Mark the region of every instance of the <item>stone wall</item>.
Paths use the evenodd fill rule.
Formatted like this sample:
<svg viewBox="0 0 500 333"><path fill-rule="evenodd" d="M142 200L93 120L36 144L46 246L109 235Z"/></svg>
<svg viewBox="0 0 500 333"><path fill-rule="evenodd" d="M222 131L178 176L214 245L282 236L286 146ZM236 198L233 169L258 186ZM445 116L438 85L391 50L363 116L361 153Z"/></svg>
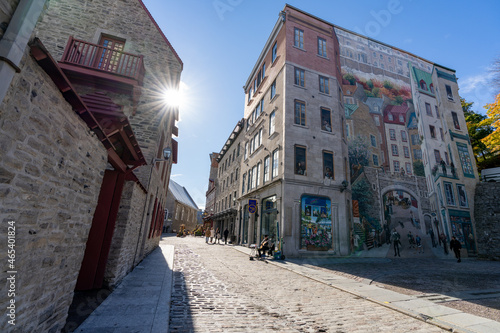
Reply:
<svg viewBox="0 0 500 333"><path fill-rule="evenodd" d="M134 203L137 208L130 208L126 205L121 206L119 214L123 220L131 221L135 218L142 227L138 236L139 242L135 263L139 262L158 245L160 236L148 238L153 206L149 201L155 202L156 197L159 203L164 204L170 176L171 163L159 163L159 169L150 165L153 158L157 157L158 152L163 147L171 147L172 130L175 124L176 110L166 107L162 90L179 85L182 62L178 59L174 49L165 41L164 37L138 0L117 0L103 1L89 0L75 1L51 0L45 13L35 29L35 34L39 37L56 61L61 60L69 36L98 45L102 33L125 40L124 51L130 53L143 56L145 73L140 96L135 106L130 95L124 96L109 91L105 92L115 103L123 106L123 112L127 116L148 165L137 168L134 172L148 193L146 202ZM110 262L107 271L109 282L114 284L119 276L122 276L124 267ZM80 95L94 92L95 86L74 85ZM122 249L113 242L109 256L118 259ZM146 214L137 217L138 212ZM133 228L131 224L122 224ZM113 266L117 271L111 272ZM164 166L168 168L164 173ZM118 244L123 240L117 240ZM126 217L127 211L130 216Z"/></svg>
<svg viewBox="0 0 500 333"><path fill-rule="evenodd" d="M80 267L107 160L107 154L103 145L76 114L47 75L33 60L27 50L20 64L21 72L15 76L0 109L0 220L3 227L0 229L1 251L7 253L6 244L7 221L15 221L16 231L16 257L15 268L17 272L16 289L16 327L6 327L6 320L1 320L0 331L19 332L55 332L61 329L65 321ZM2 290L6 290L6 273L4 268L0 274ZM0 295L1 304L6 304L7 292Z"/></svg>
<svg viewBox="0 0 500 333"><path fill-rule="evenodd" d="M134 268L134 260L138 251L137 245L139 240L138 237L141 225L141 219L146 199L146 193L134 182L129 181L125 183L120 204L120 209L117 218L104 279L107 286L112 288L127 274Z"/></svg>
<svg viewBox="0 0 500 333"><path fill-rule="evenodd" d="M494 260L500 260L500 208L499 204L500 198L500 183L486 183L482 182L477 184L475 191L474 212L476 228L476 233L478 257Z"/></svg>

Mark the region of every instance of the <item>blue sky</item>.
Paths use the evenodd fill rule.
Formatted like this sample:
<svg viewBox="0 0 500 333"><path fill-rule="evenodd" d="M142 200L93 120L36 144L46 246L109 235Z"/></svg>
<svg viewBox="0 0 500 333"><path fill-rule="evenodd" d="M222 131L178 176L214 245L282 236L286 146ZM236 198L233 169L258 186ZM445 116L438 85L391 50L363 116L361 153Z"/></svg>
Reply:
<svg viewBox="0 0 500 333"><path fill-rule="evenodd" d="M494 96L498 93L489 82L491 75L489 68L495 59L500 57L500 27L498 20L500 1L494 0L485 1L393 0L291 1L271 0L143 0L146 5L184 63L184 68L181 78L184 95L184 101L180 108L178 165L174 165L171 178L186 188L200 208L204 208L209 172L209 153L219 152L236 124L243 117L244 93L242 88L283 8L287 3L329 22L415 54L428 60L456 70L459 80L460 96L474 103L474 110L484 114L483 106L494 101Z"/></svg>

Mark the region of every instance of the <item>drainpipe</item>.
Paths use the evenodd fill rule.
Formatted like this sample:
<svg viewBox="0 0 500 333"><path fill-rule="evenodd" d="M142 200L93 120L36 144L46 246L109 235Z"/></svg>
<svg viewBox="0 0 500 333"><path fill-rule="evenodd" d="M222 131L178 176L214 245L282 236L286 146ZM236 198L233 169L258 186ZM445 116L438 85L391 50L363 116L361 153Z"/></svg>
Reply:
<svg viewBox="0 0 500 333"><path fill-rule="evenodd" d="M29 40L45 4L46 0L21 0L18 5L3 37L0 41L0 78L0 104L2 103L9 88L15 73L19 73L21 70L18 66L23 56Z"/></svg>

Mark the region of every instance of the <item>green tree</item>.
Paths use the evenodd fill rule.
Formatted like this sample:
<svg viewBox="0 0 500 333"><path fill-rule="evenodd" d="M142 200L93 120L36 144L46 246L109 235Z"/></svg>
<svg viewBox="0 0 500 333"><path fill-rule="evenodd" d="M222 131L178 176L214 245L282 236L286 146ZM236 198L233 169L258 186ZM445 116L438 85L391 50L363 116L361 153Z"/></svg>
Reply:
<svg viewBox="0 0 500 333"><path fill-rule="evenodd" d="M491 154L492 150L487 144L482 141L494 131L491 125L487 116L477 113L472 110L473 102L468 102L463 98L460 99L466 122L470 139L474 154L475 160L478 165L481 161L485 161Z"/></svg>
<svg viewBox="0 0 500 333"><path fill-rule="evenodd" d="M360 214L364 216L368 216L368 214L374 202L374 195L373 195L370 183L364 178L356 182L352 187L352 200L358 200Z"/></svg>
<svg viewBox="0 0 500 333"><path fill-rule="evenodd" d="M346 74L342 77L346 80L349 81L350 85L355 85L356 83L356 79L353 74L348 73L350 74Z"/></svg>
<svg viewBox="0 0 500 333"><path fill-rule="evenodd" d="M422 160L415 160L413 163L413 170L415 175L418 176L425 177L425 171L424 166Z"/></svg>
<svg viewBox="0 0 500 333"><path fill-rule="evenodd" d="M359 135L354 138L348 140L348 152L350 165L359 167L364 166L369 166L368 153L368 146L369 148L368 140L363 137Z"/></svg>

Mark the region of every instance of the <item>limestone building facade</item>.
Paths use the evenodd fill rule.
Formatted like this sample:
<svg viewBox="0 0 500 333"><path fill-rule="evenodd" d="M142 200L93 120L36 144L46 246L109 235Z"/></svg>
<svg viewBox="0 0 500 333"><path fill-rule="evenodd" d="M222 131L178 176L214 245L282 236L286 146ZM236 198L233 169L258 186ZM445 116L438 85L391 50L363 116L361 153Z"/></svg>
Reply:
<svg viewBox="0 0 500 333"><path fill-rule="evenodd" d="M25 332L44 331L57 332L64 326L74 291L113 287L159 244L171 165L177 160L176 123L178 108L162 104L163 96L153 92L178 87L183 66L182 62L141 1L131 0L110 3L105 1L20 1L12 0L0 9L2 21L8 24L0 39L1 60L0 65L0 175L0 221L15 225L15 263L12 270L19 272L15 280L20 291L9 301L5 293L0 297L2 304L14 300L16 305L16 327L2 321L0 330ZM2 281L6 281L6 270L0 273ZM1 237L6 237L7 229L1 228Z"/></svg>
<svg viewBox="0 0 500 333"><path fill-rule="evenodd" d="M316 254L345 255L361 249L353 246L353 235L358 234L362 240L382 244L384 230L395 229L406 234L408 229L420 235L427 246L434 246L441 232L448 242L455 235L462 243L465 254L474 255L475 231L473 213L473 196L478 177L458 93L457 79L454 71L403 50L332 24L286 4L245 84L244 128L241 133L244 150L241 166L240 188L237 192L237 235L240 244L256 244L268 233L289 257Z"/></svg>
<svg viewBox="0 0 500 333"><path fill-rule="evenodd" d="M193 231L198 225L198 213L199 209L186 189L186 188L172 180L170 180L168 193L166 203L166 208L171 216L171 221L170 230L174 232L179 232L182 226L189 231Z"/></svg>

